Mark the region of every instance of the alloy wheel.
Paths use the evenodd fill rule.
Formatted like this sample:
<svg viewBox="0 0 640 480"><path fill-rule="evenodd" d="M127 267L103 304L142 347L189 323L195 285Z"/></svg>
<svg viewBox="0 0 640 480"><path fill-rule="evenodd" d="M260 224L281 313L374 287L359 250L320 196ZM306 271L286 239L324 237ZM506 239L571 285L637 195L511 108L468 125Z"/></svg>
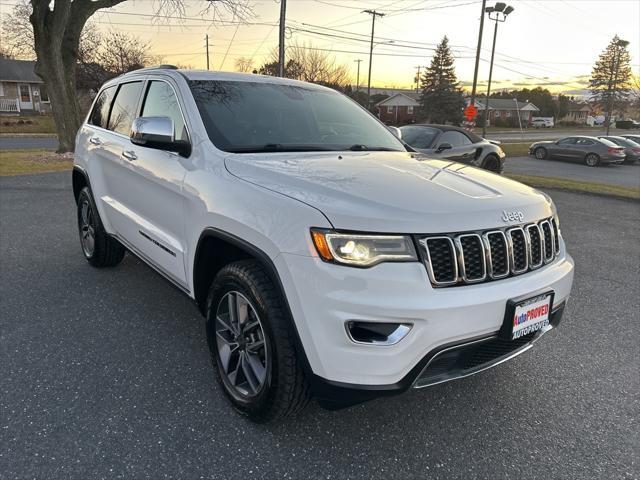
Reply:
<svg viewBox="0 0 640 480"><path fill-rule="evenodd" d="M85 254L88 258L93 256L95 249L95 227L96 229L95 218L89 200L85 198L80 207L80 234L82 247Z"/></svg>
<svg viewBox="0 0 640 480"><path fill-rule="evenodd" d="M535 156L536 158L541 160L545 158L546 157L546 153L544 149L540 148L535 150Z"/></svg>
<svg viewBox="0 0 640 480"><path fill-rule="evenodd" d="M235 291L230 291L223 296L217 307L215 322L215 330L218 356L221 374L225 376L228 384L239 394L245 398L251 398L259 394L266 381L268 362L264 331L259 316L250 301L242 293Z"/></svg>
<svg viewBox="0 0 640 480"><path fill-rule="evenodd" d="M592 167L597 165L599 160L597 155L593 154L588 154L585 160L587 165Z"/></svg>

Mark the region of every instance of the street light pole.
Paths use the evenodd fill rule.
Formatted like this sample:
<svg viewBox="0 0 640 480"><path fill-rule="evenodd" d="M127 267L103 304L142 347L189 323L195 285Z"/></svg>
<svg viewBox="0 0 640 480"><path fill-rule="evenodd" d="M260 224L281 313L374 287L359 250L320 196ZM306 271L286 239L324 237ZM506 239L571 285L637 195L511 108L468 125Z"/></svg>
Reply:
<svg viewBox="0 0 640 480"><path fill-rule="evenodd" d="M482 40L484 21L484 17L486 6L486 0L482 0L480 23L476 53L474 72L470 105L474 106L476 93L478 72Z"/></svg>
<svg viewBox="0 0 640 480"><path fill-rule="evenodd" d="M608 104L606 126L607 124L606 135L609 136L612 112L615 100L616 91L618 78L618 74L621 52L621 50L627 46L630 42L620 39L616 43L617 48L616 51L616 56L614 72L614 76Z"/></svg>
<svg viewBox="0 0 640 480"><path fill-rule="evenodd" d="M363 13L367 13L372 15L372 24L370 46L369 64L368 73L367 100L367 109L370 110L370 97L371 83L372 61L374 43L375 21L376 17L379 16L381 17L385 15L374 10L364 10Z"/></svg>
<svg viewBox="0 0 640 480"><path fill-rule="evenodd" d="M498 27L498 22L505 22L508 15L514 11L514 7L508 6L502 2L498 2L492 7L486 7L485 10L491 20L495 22L491 57L487 93L484 110L482 136L486 137L486 129L488 118L493 66L494 62L495 50Z"/></svg>
<svg viewBox="0 0 640 480"><path fill-rule="evenodd" d="M356 92L359 91L359 86L360 68L360 63L363 61L360 59L358 59L353 61L357 63L357 77L356 88Z"/></svg>

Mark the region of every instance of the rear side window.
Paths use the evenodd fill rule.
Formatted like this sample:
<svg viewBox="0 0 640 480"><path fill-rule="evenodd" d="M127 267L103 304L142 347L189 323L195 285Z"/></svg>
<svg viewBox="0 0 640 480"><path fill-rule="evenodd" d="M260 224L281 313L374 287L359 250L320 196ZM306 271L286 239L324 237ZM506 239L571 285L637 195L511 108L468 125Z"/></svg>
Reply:
<svg viewBox="0 0 640 480"><path fill-rule="evenodd" d="M445 131L438 140L438 144L441 145L445 143L449 144L453 147L458 147L468 145L472 143L467 136L460 132L456 131Z"/></svg>
<svg viewBox="0 0 640 480"><path fill-rule="evenodd" d="M141 115L144 117L163 116L171 118L173 122L175 140L180 141L188 141L188 137L184 122L174 90L170 85L162 81L151 81L147 90Z"/></svg>
<svg viewBox="0 0 640 480"><path fill-rule="evenodd" d="M89 118L89 123L96 126L107 129L109 111L113 97L117 88L113 86L104 89L98 97L93 107L93 109Z"/></svg>
<svg viewBox="0 0 640 480"><path fill-rule="evenodd" d="M132 82L120 85L113 104L108 124L108 129L112 130L118 133L129 136L132 124L136 116L136 109L141 92L142 86L142 82Z"/></svg>

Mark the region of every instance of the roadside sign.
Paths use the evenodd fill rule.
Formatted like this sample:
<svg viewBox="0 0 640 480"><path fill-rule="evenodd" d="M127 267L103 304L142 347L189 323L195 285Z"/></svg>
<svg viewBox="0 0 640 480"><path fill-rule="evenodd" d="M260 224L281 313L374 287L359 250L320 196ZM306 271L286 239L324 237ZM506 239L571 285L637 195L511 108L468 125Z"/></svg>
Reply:
<svg viewBox="0 0 640 480"><path fill-rule="evenodd" d="M468 121L472 121L476 116L478 111L477 107L474 106L476 105L470 105L465 108L463 114L464 112L465 119L466 117Z"/></svg>

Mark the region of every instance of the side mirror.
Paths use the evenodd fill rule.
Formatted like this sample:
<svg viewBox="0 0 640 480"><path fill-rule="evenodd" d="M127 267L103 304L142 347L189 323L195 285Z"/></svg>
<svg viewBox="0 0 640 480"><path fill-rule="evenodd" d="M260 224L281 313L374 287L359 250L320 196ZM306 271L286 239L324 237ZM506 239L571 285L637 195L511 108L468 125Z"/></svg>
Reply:
<svg viewBox="0 0 640 480"><path fill-rule="evenodd" d="M149 148L175 152L185 157L189 155L191 151L191 146L189 142L175 140L173 122L170 117L160 116L154 117L138 117L133 122L131 130L130 139L133 144Z"/></svg>
<svg viewBox="0 0 640 480"><path fill-rule="evenodd" d="M439 145L436 151L438 153L439 153L446 150L452 149L452 145L448 143L443 143Z"/></svg>
<svg viewBox="0 0 640 480"><path fill-rule="evenodd" d="M391 126L387 126L387 128L396 138L401 139L402 139L402 131L397 127Z"/></svg>

